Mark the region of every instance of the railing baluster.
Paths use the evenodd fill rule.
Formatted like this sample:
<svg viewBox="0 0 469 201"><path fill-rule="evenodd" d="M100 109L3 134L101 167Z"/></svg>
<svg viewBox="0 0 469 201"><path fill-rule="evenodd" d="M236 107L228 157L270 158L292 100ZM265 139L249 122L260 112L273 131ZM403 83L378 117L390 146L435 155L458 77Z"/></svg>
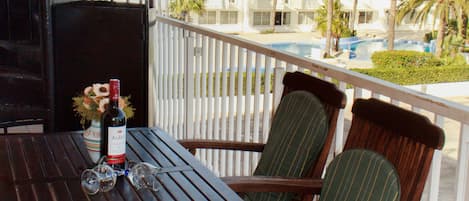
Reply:
<svg viewBox="0 0 469 201"><path fill-rule="evenodd" d="M159 52L159 66L157 69L157 77L156 77L158 84L157 96L158 104L157 116L158 126L163 127L164 112L163 87L163 79L164 75L163 74L163 70L162 66L164 66L164 46L162 45L158 45L159 49L158 54ZM163 28L164 24L160 23L161 24L158 24L159 33L160 33L158 37L159 44L163 44L164 38L164 33Z"/></svg>
<svg viewBox="0 0 469 201"><path fill-rule="evenodd" d="M168 78L169 58L169 54L168 49L170 37L169 32L169 25L165 23L164 28L164 33L165 37L164 44L164 50L165 50L163 55L164 59L163 76L163 95L164 107L163 114L164 112L163 127L166 131L167 130L169 126L168 120L169 118L169 113L168 106L169 108L168 92L169 88L168 87Z"/></svg>
<svg viewBox="0 0 469 201"><path fill-rule="evenodd" d="M241 48L238 48L237 56L238 58L237 70L238 68L237 74L238 72L237 81L237 91L236 98L237 96L236 119L236 130L235 141L240 142L242 139L242 122L243 116L246 114L243 114L243 106L244 108L243 99L243 70L241 69L246 69L246 71L248 71L248 67L244 65L244 55L245 49ZM241 154L238 150L235 153L235 174L233 175L240 176L241 174Z"/></svg>
<svg viewBox="0 0 469 201"><path fill-rule="evenodd" d="M222 98L221 111L221 126L222 140L227 140L227 134L226 136L227 130L227 124L226 120L227 112L227 77L228 75L226 71L227 70L228 60L228 44L224 42L223 44L223 48L222 67L221 65L222 71L222 93L221 100ZM227 155L226 151L222 151L221 154L221 176L227 176L226 164L227 162L226 153Z"/></svg>
<svg viewBox="0 0 469 201"><path fill-rule="evenodd" d="M282 82L285 71L282 67L275 67L274 70L274 78L273 97L274 103L272 108L273 114L274 114L280 102L283 90L283 86Z"/></svg>
<svg viewBox="0 0 469 201"><path fill-rule="evenodd" d="M174 74L173 72L175 64L174 65L175 55L176 55L174 51L174 37L175 39L173 32L174 27L170 26L168 30L168 50L169 57L168 68L167 72L169 73L166 76L168 80L168 130L170 133L174 133L173 127L174 129L173 115L174 117L173 102L174 100L172 95L174 90L173 85L173 78Z"/></svg>
<svg viewBox="0 0 469 201"><path fill-rule="evenodd" d="M345 122L344 109L340 109L339 112L337 121L335 141L335 153L336 155L342 152L344 144L344 126ZM346 87L346 83L341 81L339 84L338 88L345 93Z"/></svg>
<svg viewBox="0 0 469 201"><path fill-rule="evenodd" d="M185 36L184 34L185 30L183 29L179 29L179 34L178 38L179 38L178 44L179 48L179 52L178 73L178 120L178 131L179 131L178 135L179 139L183 139L185 131L184 128L184 116L185 112L184 107L184 76L185 62L187 59L186 54L186 50L187 46L185 46Z"/></svg>
<svg viewBox="0 0 469 201"><path fill-rule="evenodd" d="M185 124L186 126L184 139L194 139L194 118L193 120L194 112L194 89L193 85L194 81L194 66L195 68L194 59L194 33L188 31L185 37L187 46L186 47L187 55L186 59L185 76L185 104Z"/></svg>
<svg viewBox="0 0 469 201"><path fill-rule="evenodd" d="M429 189L429 193L428 200L431 201L438 201L439 191L440 176L441 170L442 156L442 152L438 150L435 150L429 175L429 181L428 185ZM434 120L436 125L442 128L444 128L444 117L437 114L435 114L435 118Z"/></svg>
<svg viewBox="0 0 469 201"><path fill-rule="evenodd" d="M246 85L245 106L245 125L244 138L244 142L252 142L251 122L251 100L252 80L252 71L253 69L251 67L253 62L252 61L253 54L251 50L247 50L246 61ZM251 164L249 159L251 158L251 153L246 152L245 151L244 156L243 165L244 163L243 174L244 176L248 176L253 171L250 171Z"/></svg>
<svg viewBox="0 0 469 201"><path fill-rule="evenodd" d="M271 70L272 58L270 57L266 57L265 59L264 90L264 94L263 99L264 97L263 106L263 112L262 139L263 144L267 141L270 124L269 125L270 119L270 98L271 78Z"/></svg>
<svg viewBox="0 0 469 201"><path fill-rule="evenodd" d="M200 102L201 106L200 111L201 109L200 120L200 126L201 138L204 139L208 139L208 135L206 131L207 119L206 120L207 113L206 108L207 92L206 94L207 85L206 78L207 80L208 57L208 53L210 48L208 45L208 40L207 36L204 36L200 39L202 39L201 43L202 51L202 55L201 76L201 87ZM209 163L207 156L207 154L208 150L203 149L202 151L201 149L201 159L207 163Z"/></svg>
<svg viewBox="0 0 469 201"><path fill-rule="evenodd" d="M260 142L259 137L260 139L260 114L259 116L260 110L260 99L261 77L261 63L262 55L258 53L256 53L255 77L254 90L254 109L253 113L254 115L253 120L254 118L254 123L252 135L253 135L254 142ZM252 169L256 169L255 168L258 162L258 153L253 153L251 161Z"/></svg>
<svg viewBox="0 0 469 201"><path fill-rule="evenodd" d="M203 37L199 34L195 34L195 46L194 50L195 60L195 66L193 75L194 75L195 84L194 105L195 103L194 110L194 137L195 139L199 139L201 138L200 133L200 127L201 121L200 117L201 111L201 103L200 98L201 100L200 91L201 87L200 84L200 80L201 64L202 50L201 37ZM202 152L197 153L200 155L201 153Z"/></svg>
<svg viewBox="0 0 469 201"><path fill-rule="evenodd" d="M220 130L220 98L221 100L220 93L220 71L221 67L220 64L221 56L220 54L221 50L220 45L220 41L216 40L215 43L215 85L214 98L215 96L214 105L214 128L215 136L214 138L219 140L223 138L221 136L222 132ZM214 159L216 159L216 161L214 161L214 169L219 170L216 172L220 173L220 163L222 162L221 157L220 150L215 150L214 153ZM216 175L219 176L221 175Z"/></svg>
<svg viewBox="0 0 469 201"><path fill-rule="evenodd" d="M287 63L287 68L286 66L287 72L293 72L294 71L293 66L293 64L289 63Z"/></svg>
<svg viewBox="0 0 469 201"><path fill-rule="evenodd" d="M228 116L229 120L228 129L228 140L234 140L234 125L234 117L235 113L234 112L236 104L234 96L235 94L235 86L236 54L236 46L232 44L230 44L230 64L229 68L230 72L230 76L229 93L229 109ZM233 159L234 161L233 155L233 151L228 151L228 156L227 154L228 162L228 176L233 176Z"/></svg>
<svg viewBox="0 0 469 201"><path fill-rule="evenodd" d="M363 89L358 87L354 87L354 97L352 98L356 99L364 97L363 96Z"/></svg>
<svg viewBox="0 0 469 201"><path fill-rule="evenodd" d="M213 106L214 108L213 101L213 80L214 58L214 39L209 37L208 42L208 49L207 47L208 55L208 78L204 76L203 80L204 80L208 79L208 83L207 104L207 131L208 139L212 140L214 139L213 126ZM213 156L214 150L207 150L207 161L211 163L212 168L214 164L214 161L218 161L218 159L214 160Z"/></svg>
<svg viewBox="0 0 469 201"><path fill-rule="evenodd" d="M457 180L456 191L456 201L467 201L469 198L468 194L469 194L468 190L469 184L469 164L468 160L469 156L469 125L467 124L461 123L460 138L459 142L458 162L456 180Z"/></svg>
<svg viewBox="0 0 469 201"><path fill-rule="evenodd" d="M173 130L173 135L177 137L179 121L178 120L178 112L179 114L178 107L178 101L179 103L178 92L179 89L178 84L178 76L179 72L178 71L180 57L179 59L179 44L178 46L179 40L179 28L175 27L174 26L173 33L173 44L174 63L172 71L173 72L171 77L173 81L173 92L172 96L173 104L173 115L172 113L173 121L173 126L172 124Z"/></svg>

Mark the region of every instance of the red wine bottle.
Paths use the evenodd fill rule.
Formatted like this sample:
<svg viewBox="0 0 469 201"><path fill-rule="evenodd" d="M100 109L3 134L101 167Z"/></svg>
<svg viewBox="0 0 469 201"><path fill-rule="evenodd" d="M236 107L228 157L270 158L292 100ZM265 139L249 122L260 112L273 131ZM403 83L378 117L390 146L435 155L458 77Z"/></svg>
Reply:
<svg viewBox="0 0 469 201"><path fill-rule="evenodd" d="M126 117L124 112L119 108L120 88L120 81L117 79L110 79L109 84L109 103L105 111L102 115L101 122L101 134L102 138L101 143L101 155L106 156L106 163L115 169L124 169L125 167L126 134Z"/></svg>

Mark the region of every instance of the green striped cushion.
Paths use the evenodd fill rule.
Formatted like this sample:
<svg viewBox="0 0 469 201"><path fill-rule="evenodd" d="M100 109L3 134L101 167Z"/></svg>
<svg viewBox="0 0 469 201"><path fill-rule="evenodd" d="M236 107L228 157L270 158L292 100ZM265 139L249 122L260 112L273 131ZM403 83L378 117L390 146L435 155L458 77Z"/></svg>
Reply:
<svg viewBox="0 0 469 201"><path fill-rule="evenodd" d="M396 201L400 199L400 185L397 171L392 164L381 155L372 151L361 149L354 149L342 153L335 158L327 168L320 199L322 201Z"/></svg>
<svg viewBox="0 0 469 201"><path fill-rule="evenodd" d="M290 93L283 98L277 110L273 120L268 140L257 167L253 175L276 176L303 177L309 172L313 164L316 160L324 144L328 130L328 119L321 102L311 93L304 91L296 91ZM246 200L291 200L295 195L291 193L249 193Z"/></svg>

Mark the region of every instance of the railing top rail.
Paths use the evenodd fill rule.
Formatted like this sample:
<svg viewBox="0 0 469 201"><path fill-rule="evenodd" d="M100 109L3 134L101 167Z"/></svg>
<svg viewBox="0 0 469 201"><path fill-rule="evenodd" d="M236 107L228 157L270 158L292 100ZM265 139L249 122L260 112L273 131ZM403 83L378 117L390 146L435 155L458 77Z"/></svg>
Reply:
<svg viewBox="0 0 469 201"><path fill-rule="evenodd" d="M150 9L150 25L158 21L177 27L204 35L222 41L281 60L294 65L314 71L339 80L344 81L357 87L370 90L392 98L396 98L400 101L414 105L418 107L435 113L464 123L469 125L469 107L431 95L426 94L386 81L334 66L323 62L314 60L283 52L267 47L262 44L226 34L220 32L195 25L183 22L166 17L157 15L155 11Z"/></svg>

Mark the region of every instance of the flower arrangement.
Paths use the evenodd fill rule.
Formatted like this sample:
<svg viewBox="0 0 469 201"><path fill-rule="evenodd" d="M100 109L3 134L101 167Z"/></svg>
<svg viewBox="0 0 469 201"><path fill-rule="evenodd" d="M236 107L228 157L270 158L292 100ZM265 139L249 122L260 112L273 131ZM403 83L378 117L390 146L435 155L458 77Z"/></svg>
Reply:
<svg viewBox="0 0 469 201"><path fill-rule="evenodd" d="M96 83L91 86L86 87L81 95L72 98L73 100L73 109L81 118L80 123L84 126L86 121L97 120L95 121L100 121L101 115L105 110L109 102L109 84L104 84ZM125 114L127 119L134 117L134 109L131 105L130 100L130 96L119 97L119 107L123 110Z"/></svg>

